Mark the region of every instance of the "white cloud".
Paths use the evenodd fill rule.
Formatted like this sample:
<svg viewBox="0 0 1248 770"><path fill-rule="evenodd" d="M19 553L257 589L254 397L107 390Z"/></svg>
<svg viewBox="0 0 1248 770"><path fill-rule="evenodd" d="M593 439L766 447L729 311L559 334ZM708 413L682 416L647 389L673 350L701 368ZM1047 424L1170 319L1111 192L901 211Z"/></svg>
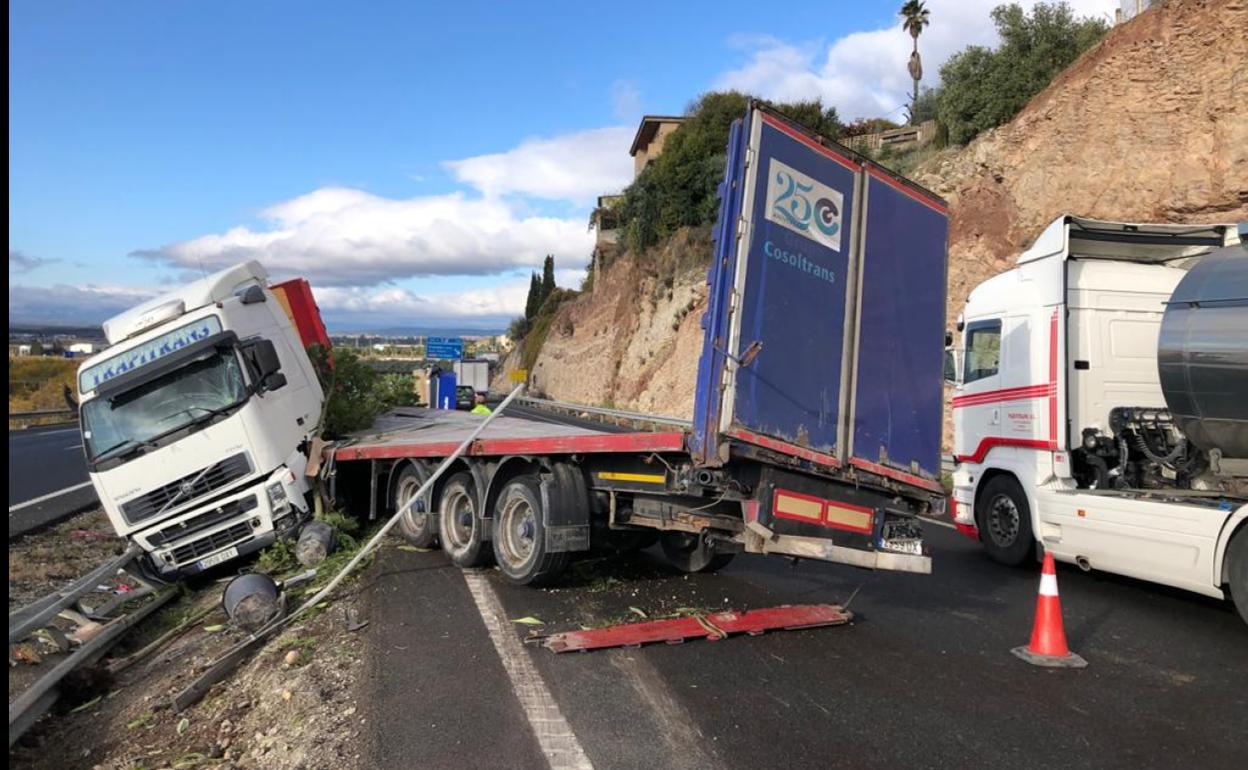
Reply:
<svg viewBox="0 0 1248 770"><path fill-rule="evenodd" d="M900 117L904 114L898 108L907 103L912 86L906 66L912 46L910 35L901 29L899 16L896 23L881 29L851 33L828 44L796 44L770 37L752 38L745 43L750 59L741 67L721 74L714 83L716 89L732 88L767 98L785 101L818 97L837 108L843 119L880 116ZM923 85L936 85L940 65L966 45L995 45L997 36L988 12L1003 0L928 0L931 22L918 41L924 67ZM1072 0L1068 2L1077 15L1111 15L1116 4L1113 0ZM1020 4L1029 9L1036 0L1021 0Z"/></svg>
<svg viewBox="0 0 1248 770"><path fill-rule="evenodd" d="M627 126L613 126L582 131L549 138L529 139L509 151L445 162L444 166L461 182L480 190L486 197L517 194L552 200L565 200L588 205L597 195L618 190L632 180L633 164L628 153L634 130Z"/></svg>
<svg viewBox="0 0 1248 770"><path fill-rule="evenodd" d="M259 259L275 276L300 275L321 286L372 286L407 278L440 275L478 275L495 274L539 264L550 253L563 265L587 262L594 241L586 226L588 205L596 195L619 190L632 179L632 162L627 152L632 132L626 127L607 127L542 139L530 139L508 151L444 163L458 181L476 189L475 194L461 191L402 199L383 197L353 188L325 187L272 206L261 212L262 226L239 226L220 232L133 253L137 256L185 270L219 269L246 259ZM563 217L532 214L534 198L562 201L576 209L576 213Z"/></svg>
<svg viewBox="0 0 1248 770"><path fill-rule="evenodd" d="M594 237L586 230L585 217L561 218L522 215L516 205L495 197L471 197L461 192L396 200L349 188L324 188L271 207L261 214L268 226L257 230L243 226L135 254L149 259L187 269L219 269L247 259L258 259L275 275L300 275L321 286L368 286L404 278L437 275L489 274L540 264L546 254L553 254L557 261L574 264L588 259Z"/></svg>
<svg viewBox="0 0 1248 770"><path fill-rule="evenodd" d="M529 277L504 281L498 285L455 292L441 292L423 293L400 287L377 288L355 287L313 287L318 306L326 315L348 318L357 323L368 318L394 326L410 325L414 323L482 321L502 324L523 313L530 285ZM584 276L584 269L556 269L556 284L565 287L577 287Z"/></svg>
<svg viewBox="0 0 1248 770"><path fill-rule="evenodd" d="M149 288L111 285L98 285L72 286L61 284L45 287L25 286L9 284L9 321L58 325L97 324L154 296L157 292Z"/></svg>

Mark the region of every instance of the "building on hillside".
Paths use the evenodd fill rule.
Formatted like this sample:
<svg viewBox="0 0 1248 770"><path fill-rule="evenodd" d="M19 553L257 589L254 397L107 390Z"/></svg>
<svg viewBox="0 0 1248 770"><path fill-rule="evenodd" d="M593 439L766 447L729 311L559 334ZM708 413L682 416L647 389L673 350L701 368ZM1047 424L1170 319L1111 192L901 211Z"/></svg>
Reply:
<svg viewBox="0 0 1248 770"><path fill-rule="evenodd" d="M936 137L938 125L936 120L929 120L916 125L909 125L874 133L841 138L841 142L852 148L861 152L878 152L886 148L890 150L904 150L913 149L927 145Z"/></svg>
<svg viewBox="0 0 1248 770"><path fill-rule="evenodd" d="M77 342L69 345L67 349L71 354L92 355L95 351L95 346L93 343L83 342Z"/></svg>
<svg viewBox="0 0 1248 770"><path fill-rule="evenodd" d="M1146 10L1153 4L1153 0L1119 0L1120 7L1115 10L1115 23L1119 24L1128 21Z"/></svg>
<svg viewBox="0 0 1248 770"><path fill-rule="evenodd" d="M661 116L647 115L642 118L629 151L634 160L634 180L660 155L667 139L687 118L680 116ZM619 243L620 237L617 209L624 199L623 194L606 194L598 197L597 204L590 217L590 228L596 232L595 245L592 257L592 268L596 284L602 265L601 253Z"/></svg>
<svg viewBox="0 0 1248 770"><path fill-rule="evenodd" d="M667 138L688 119L680 116L655 116L647 115L642 118L629 152L634 159L634 177L639 176L642 171L661 154Z"/></svg>

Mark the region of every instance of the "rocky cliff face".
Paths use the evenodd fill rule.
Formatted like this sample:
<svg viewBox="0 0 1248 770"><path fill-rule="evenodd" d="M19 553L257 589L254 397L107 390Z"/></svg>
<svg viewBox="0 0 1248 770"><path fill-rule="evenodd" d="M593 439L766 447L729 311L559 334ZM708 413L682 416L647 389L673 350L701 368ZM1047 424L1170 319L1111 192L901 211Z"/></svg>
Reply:
<svg viewBox="0 0 1248 770"><path fill-rule="evenodd" d="M688 418L692 416L692 393L702 341L700 322L706 299L705 266L712 247L707 232L686 230L646 255L619 254L592 290L563 306L549 332L529 379L532 392L552 399ZM512 354L504 365L504 373L518 366L519 355ZM504 378L495 384L497 389L505 387Z"/></svg>
<svg viewBox="0 0 1248 770"><path fill-rule="evenodd" d="M1011 266L1016 255L1055 217L1067 212L1108 220L1226 222L1248 220L1248 2L1243 0L1171 0L1114 29L1032 101L1013 122L985 134L966 147L941 153L919 169L915 178L950 201L949 314L952 323L973 286ZM705 267L711 248L706 234L685 232L642 260L626 254L613 263L594 290L562 308L534 368L535 389L555 399L688 417L692 411L694 380L701 343L700 317L705 305Z"/></svg>
<svg viewBox="0 0 1248 770"><path fill-rule="evenodd" d="M919 169L914 178L950 202L949 316L953 321L973 286L1011 266L1015 256L1057 216L1068 213L1108 220L1171 222L1237 222L1248 218L1248 6L1242 0L1171 0L1116 28L1036 96L1014 120L979 137L965 148L940 154Z"/></svg>

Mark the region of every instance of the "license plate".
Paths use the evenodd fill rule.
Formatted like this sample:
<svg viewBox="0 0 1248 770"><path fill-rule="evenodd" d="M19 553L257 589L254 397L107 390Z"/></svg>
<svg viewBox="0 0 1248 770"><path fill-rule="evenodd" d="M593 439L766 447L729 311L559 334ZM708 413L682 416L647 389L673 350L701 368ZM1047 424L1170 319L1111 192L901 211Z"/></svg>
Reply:
<svg viewBox="0 0 1248 770"><path fill-rule="evenodd" d="M230 560L238 556L238 547L231 547L231 548L199 561L197 564L198 571L202 571Z"/></svg>
<svg viewBox="0 0 1248 770"><path fill-rule="evenodd" d="M884 541L883 546L886 550L915 555L923 555L922 550L922 541L915 539L895 539Z"/></svg>

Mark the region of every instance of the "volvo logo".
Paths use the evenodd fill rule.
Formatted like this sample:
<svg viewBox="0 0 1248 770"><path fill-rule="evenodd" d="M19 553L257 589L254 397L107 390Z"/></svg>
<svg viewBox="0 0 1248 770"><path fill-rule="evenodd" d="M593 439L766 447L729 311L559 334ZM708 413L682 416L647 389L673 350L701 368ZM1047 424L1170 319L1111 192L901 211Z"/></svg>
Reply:
<svg viewBox="0 0 1248 770"><path fill-rule="evenodd" d="M193 481L188 480L180 483L179 488L181 495L190 495L194 490L194 485Z"/></svg>

